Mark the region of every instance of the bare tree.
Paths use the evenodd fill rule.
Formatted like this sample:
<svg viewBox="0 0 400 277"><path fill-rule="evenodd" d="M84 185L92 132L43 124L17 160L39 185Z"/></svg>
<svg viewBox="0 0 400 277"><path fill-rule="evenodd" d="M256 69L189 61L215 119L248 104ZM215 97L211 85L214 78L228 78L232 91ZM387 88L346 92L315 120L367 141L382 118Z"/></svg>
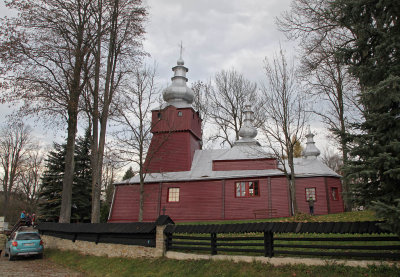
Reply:
<svg viewBox="0 0 400 277"><path fill-rule="evenodd" d="M208 112L211 124L216 125L218 131L211 136L211 140L216 141L220 140L222 145L227 144L232 147L235 141L239 139L239 131L243 123L244 117L244 103L247 101L251 101L255 112L254 125L258 127L261 124L259 119L261 115L258 111L261 104L257 92L257 84L246 79L242 74L238 73L234 68L228 71L223 70L215 75L214 83L210 91L209 100L209 107Z"/></svg>
<svg viewBox="0 0 400 277"><path fill-rule="evenodd" d="M156 94L157 90L155 83L155 69L145 68L135 70L131 80L131 84L126 94L122 95L117 108L118 116L114 119L121 127L120 131L116 131L115 135L117 142L117 146L120 152L128 162L133 162L137 165L140 182L140 198L139 221L143 221L144 191L144 182L146 174L145 159L147 154L147 161L150 161L153 153L147 153L148 151L151 139L151 131L152 127L151 114L151 110L156 104L158 99Z"/></svg>
<svg viewBox="0 0 400 277"><path fill-rule="evenodd" d="M49 122L54 122L54 117L58 115L67 122L67 144L65 162L65 173L63 183L62 203L60 215L60 222L70 222L71 204L74 163L74 151L77 127L79 99L88 80L87 71L84 71L85 65L90 63L90 50L96 38L92 27L93 15L91 7L92 0L40 0L36 1L24 0L12 0L7 3L8 7L18 10L18 16L14 18L7 18L2 20L0 31L0 55L1 67L0 72L4 74L3 88L13 88L2 91L2 100L10 102L22 102L21 115L35 115L48 116Z"/></svg>
<svg viewBox="0 0 400 277"><path fill-rule="evenodd" d="M194 100L192 104L194 110L199 112L200 116L201 117L203 126L209 121L209 112L210 106L209 102L209 97L211 93L212 86L210 82L206 83L201 81L195 81L191 86L191 87L194 92Z"/></svg>
<svg viewBox="0 0 400 277"><path fill-rule="evenodd" d="M27 209L31 211L36 211L37 209L39 199L39 195L41 191L41 177L44 170L44 157L43 152L39 144L35 143L27 153L27 157L23 163L21 172L18 184L18 191L28 205Z"/></svg>
<svg viewBox="0 0 400 277"><path fill-rule="evenodd" d="M30 127L26 126L22 123L18 123L3 127L0 131L0 164L1 168L0 172L2 173L0 181L1 181L4 198L3 207L3 213L7 218L8 214L9 198L11 194L15 189L18 181L21 176L23 169L23 165L28 156L28 152L31 141Z"/></svg>
<svg viewBox="0 0 400 277"><path fill-rule="evenodd" d="M338 153L334 152L332 149L328 148L326 148L322 153L321 158L322 162L337 173L340 174L342 174L342 169L343 163L342 156Z"/></svg>
<svg viewBox="0 0 400 277"><path fill-rule="evenodd" d="M309 96L316 101L313 112L321 118L339 145L343 161L347 162L349 149L347 136L352 130L350 125L360 120L362 108L358 103L356 96L360 89L356 81L342 61L336 54L338 49L353 39L353 35L347 30L338 26L338 22L332 20L333 15L326 12L330 2L325 0L293 0L290 12L285 12L277 21L279 28L286 33L287 38L298 40L302 50L302 78L306 83ZM346 211L351 209L351 198L349 194L348 180L344 175L343 184L343 194Z"/></svg>
<svg viewBox="0 0 400 277"><path fill-rule="evenodd" d="M303 130L307 120L307 116L304 98L300 88L293 64L289 65L286 56L281 48L279 55L275 55L271 60L265 59L266 84L262 88L264 104L263 109L266 115L266 120L262 128L265 135L268 147L273 150L278 160L282 165L284 173L287 179L291 200L292 213L296 214L298 210L296 198L296 186L294 160L295 151L299 140L303 137Z"/></svg>
<svg viewBox="0 0 400 277"><path fill-rule="evenodd" d="M140 57L144 55L141 51L141 40L143 39L144 29L143 24L147 14L146 9L141 5L141 1L135 0L116 0L110 1L98 0L95 8L93 9L96 15L97 37L96 45L92 48L92 52L94 59L94 77L89 83L85 106L93 125L92 162L93 175L92 184L92 204L91 223L98 223L100 220L100 211L101 181L104 151L105 145L107 124L109 117L112 113L111 105L121 84L132 70L132 67L136 67ZM92 71L89 64L88 72Z"/></svg>

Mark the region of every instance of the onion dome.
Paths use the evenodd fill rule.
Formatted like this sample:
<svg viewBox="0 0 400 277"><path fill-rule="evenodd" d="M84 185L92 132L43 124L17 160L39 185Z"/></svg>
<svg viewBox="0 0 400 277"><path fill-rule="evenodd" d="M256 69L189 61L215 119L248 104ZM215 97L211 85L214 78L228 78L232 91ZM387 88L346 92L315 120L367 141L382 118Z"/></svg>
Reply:
<svg viewBox="0 0 400 277"><path fill-rule="evenodd" d="M188 68L184 66L184 61L181 56L177 61L177 65L171 69L174 71L174 75L171 79L173 83L163 91L163 99L167 102L166 105L172 105L177 108L183 108L192 107L191 105L193 101L194 97L194 93L191 88L187 87L187 83L188 79L186 77L186 73L188 72Z"/></svg>
<svg viewBox="0 0 400 277"><path fill-rule="evenodd" d="M307 140L306 144L306 148L304 150L302 154L304 158L311 159L315 159L320 155L320 151L315 145L314 138L313 140L314 134L311 133L310 127L308 127L308 133L306 136Z"/></svg>
<svg viewBox="0 0 400 277"><path fill-rule="evenodd" d="M234 143L234 146L241 145L255 145L260 146L260 144L254 139L257 135L257 129L252 125L253 117L254 113L251 108L251 104L248 102L245 103L245 108L243 112L244 114L244 121L239 131L239 135L241 138Z"/></svg>

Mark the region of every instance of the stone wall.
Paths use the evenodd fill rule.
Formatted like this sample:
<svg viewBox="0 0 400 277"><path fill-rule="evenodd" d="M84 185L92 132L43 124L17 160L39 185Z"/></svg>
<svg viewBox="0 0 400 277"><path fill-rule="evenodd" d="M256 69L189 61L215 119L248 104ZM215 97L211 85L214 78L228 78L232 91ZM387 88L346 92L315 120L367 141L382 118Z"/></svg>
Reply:
<svg viewBox="0 0 400 277"><path fill-rule="evenodd" d="M55 237L46 235L42 236L45 248L64 250L72 250L77 251L83 254L99 256L118 257L126 257L135 258L148 257L154 258L163 256L165 253L164 232L165 226L157 226L156 235L156 248L132 245L128 245L108 243L99 243L77 240L74 242L70 240Z"/></svg>

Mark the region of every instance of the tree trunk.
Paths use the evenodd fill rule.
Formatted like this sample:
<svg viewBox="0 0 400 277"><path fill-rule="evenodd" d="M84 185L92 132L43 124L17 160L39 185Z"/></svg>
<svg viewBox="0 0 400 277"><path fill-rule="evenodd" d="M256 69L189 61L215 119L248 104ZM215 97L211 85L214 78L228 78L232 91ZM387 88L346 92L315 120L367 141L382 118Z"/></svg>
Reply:
<svg viewBox="0 0 400 277"><path fill-rule="evenodd" d="M95 67L95 82L93 94L93 118L92 116L93 124L92 147L91 151L92 175L92 195L91 199L92 203L91 210L91 223L100 223L100 195L98 187L99 187L99 153L98 137L99 115L99 81L100 77L101 57L101 51L102 15L101 17L102 9L102 0L99 0L99 16L97 34L97 43Z"/></svg>
<svg viewBox="0 0 400 277"><path fill-rule="evenodd" d="M59 223L69 223L71 215L72 189L74 174L74 166L75 168L74 160L75 144L77 128L78 108L81 91L81 75L84 63L84 55L83 46L84 26L82 23L79 27L77 37L77 45L75 49L75 61L73 69L73 78L71 82L71 86L69 95L69 99L67 107L68 115L68 131L65 162L65 169L63 181L63 187Z"/></svg>
<svg viewBox="0 0 400 277"><path fill-rule="evenodd" d="M77 113L78 102L79 96L75 96L68 104L68 113L69 117L68 122L68 133L66 149L65 166L65 171L63 181L63 186L61 206L59 221L61 223L69 223L71 215L72 191L73 180L74 174L74 165L75 140L77 128Z"/></svg>

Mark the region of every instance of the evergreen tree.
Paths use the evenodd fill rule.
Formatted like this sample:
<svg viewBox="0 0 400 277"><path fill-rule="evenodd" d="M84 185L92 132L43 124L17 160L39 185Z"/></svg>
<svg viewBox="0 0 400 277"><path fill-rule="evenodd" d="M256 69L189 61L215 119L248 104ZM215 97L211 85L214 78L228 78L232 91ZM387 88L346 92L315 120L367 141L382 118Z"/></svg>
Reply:
<svg viewBox="0 0 400 277"><path fill-rule="evenodd" d="M365 205L376 205L378 214L390 222L397 218L398 206L394 204L400 197L400 63L400 28L399 24L400 2L391 0L336 0L331 7L336 21L353 34L354 40L338 51L350 68L351 72L358 78L362 89L360 96L360 101L364 108L364 114L365 121L358 125L361 134L351 137L353 145L350 153L352 157L345 170L354 176L357 181L353 186L355 196L358 203ZM392 209L381 209L386 206Z"/></svg>
<svg viewBox="0 0 400 277"><path fill-rule="evenodd" d="M79 137L77 140L75 152L75 162L74 177L72 197L71 217L71 221L81 221L90 222L91 206L91 192L92 172L90 152L91 147L90 136L90 129L87 129L84 137Z"/></svg>
<svg viewBox="0 0 400 277"><path fill-rule="evenodd" d="M61 196L63 181L64 174L65 146L55 143L53 145L53 150L49 152L46 161L46 165L47 169L44 173L42 179L42 185L43 189L39 196L40 200L39 205L39 209L40 219L46 221L58 222L58 218L60 213L61 203Z"/></svg>
<svg viewBox="0 0 400 277"><path fill-rule="evenodd" d="M129 167L129 168L125 173L122 180L126 180L131 178L135 176L135 172L134 174L132 167Z"/></svg>
<svg viewBox="0 0 400 277"><path fill-rule="evenodd" d="M54 143L54 150L50 151L46 160L47 168L42 178L42 183L43 189L40 195L41 200L39 205L40 219L47 221L58 222L61 206L61 196L63 184L64 167L64 163L66 152L66 145ZM71 220L77 222L90 222L91 202L91 180L92 176L91 172L90 155L90 132L86 132L85 138L78 138L75 150L75 167L73 187L72 197Z"/></svg>

